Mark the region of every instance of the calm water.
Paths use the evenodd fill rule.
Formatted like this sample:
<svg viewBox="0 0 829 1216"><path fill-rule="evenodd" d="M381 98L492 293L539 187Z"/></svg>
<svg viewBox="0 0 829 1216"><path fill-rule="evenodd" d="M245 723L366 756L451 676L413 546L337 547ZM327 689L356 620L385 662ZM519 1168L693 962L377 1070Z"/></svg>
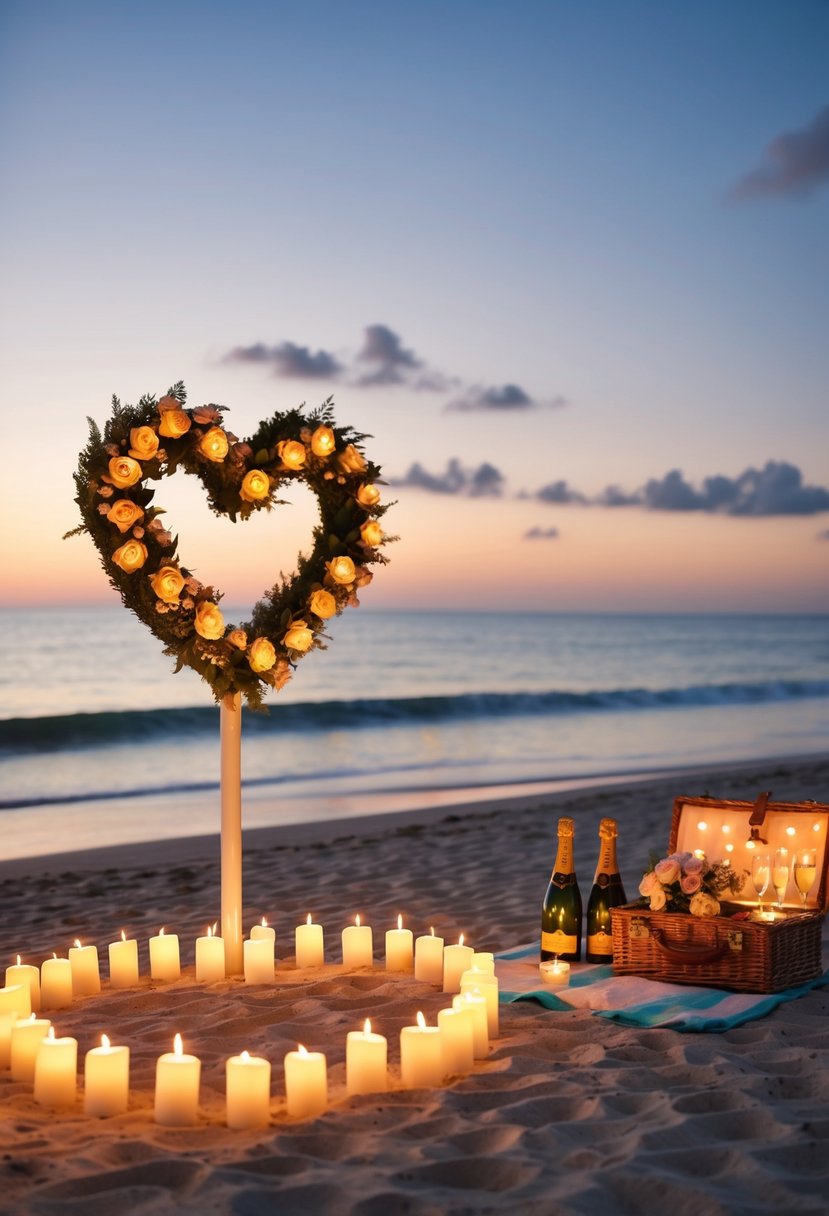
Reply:
<svg viewBox="0 0 829 1216"><path fill-rule="evenodd" d="M270 716L244 714L243 776L250 789L300 797L502 784L825 751L829 737L829 617L391 614L360 609L332 623L330 648L303 659L291 685L271 699ZM187 670L175 677L156 640L122 608L1 611L0 810L41 818L48 804L62 807L65 821L74 802L130 794L139 819L141 798L156 792L216 789L218 781L218 715L206 686ZM186 830L203 831L216 827L212 810L205 821Z"/></svg>

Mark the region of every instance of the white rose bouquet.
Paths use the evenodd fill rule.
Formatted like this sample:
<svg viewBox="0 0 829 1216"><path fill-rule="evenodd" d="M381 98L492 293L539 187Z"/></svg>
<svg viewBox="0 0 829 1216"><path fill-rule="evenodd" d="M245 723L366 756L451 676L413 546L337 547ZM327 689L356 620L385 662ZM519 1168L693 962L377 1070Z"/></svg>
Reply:
<svg viewBox="0 0 829 1216"><path fill-rule="evenodd" d="M651 910L685 912L698 917L712 917L720 914L720 899L727 892L735 896L741 891L745 878L745 872L735 872L727 861L711 862L688 852L672 854L652 864L639 885L639 892Z"/></svg>

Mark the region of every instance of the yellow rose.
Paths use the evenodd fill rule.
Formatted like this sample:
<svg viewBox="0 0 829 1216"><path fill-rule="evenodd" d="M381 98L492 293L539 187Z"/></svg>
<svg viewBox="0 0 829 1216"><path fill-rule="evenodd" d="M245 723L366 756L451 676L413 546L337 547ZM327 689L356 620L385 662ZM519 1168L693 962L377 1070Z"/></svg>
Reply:
<svg viewBox="0 0 829 1216"><path fill-rule="evenodd" d="M270 484L268 476L263 470L253 469L246 474L241 484L239 492L242 501L253 502L262 501L270 495Z"/></svg>
<svg viewBox="0 0 829 1216"><path fill-rule="evenodd" d="M334 452L336 443L333 430L329 427L321 425L315 431L311 437L311 448L313 453L319 457L324 458L330 455Z"/></svg>
<svg viewBox="0 0 829 1216"><path fill-rule="evenodd" d="M334 596L329 592L320 588L312 594L309 600L309 608L312 613L322 619L328 619L334 616L337 610L337 602Z"/></svg>
<svg viewBox="0 0 829 1216"><path fill-rule="evenodd" d="M112 561L126 573L131 573L141 568L146 561L148 553L146 546L140 541L131 539L117 549L112 556Z"/></svg>
<svg viewBox="0 0 829 1216"><path fill-rule="evenodd" d="M298 441L292 440L282 440L277 445L277 453L286 467L293 470L297 470L305 464L307 454L304 444Z"/></svg>
<svg viewBox="0 0 829 1216"><path fill-rule="evenodd" d="M276 655L274 647L270 640L265 637L257 637L250 646L249 665L254 672L259 673L270 670L276 662Z"/></svg>
<svg viewBox="0 0 829 1216"><path fill-rule="evenodd" d="M197 605L194 627L197 633L206 640L218 640L223 636L225 627L223 616L217 604L211 601L203 601Z"/></svg>
<svg viewBox="0 0 829 1216"><path fill-rule="evenodd" d="M381 543L383 538L383 531L379 523L374 520L368 520L361 526L360 530L361 538L364 544L370 547L375 547Z"/></svg>
<svg viewBox="0 0 829 1216"><path fill-rule="evenodd" d="M120 499L112 503L107 517L118 529L122 534L129 530L134 524L144 516L144 511L130 500L126 499Z"/></svg>
<svg viewBox="0 0 829 1216"><path fill-rule="evenodd" d="M150 576L150 582L153 590L159 599L165 603L178 604L180 594L185 585L185 581L178 567L167 565L160 568L155 574Z"/></svg>
<svg viewBox="0 0 829 1216"><path fill-rule="evenodd" d="M206 458L213 462L222 462L227 455L229 448L228 437L220 427L211 427L203 436L199 443L199 449Z"/></svg>
<svg viewBox="0 0 829 1216"><path fill-rule="evenodd" d="M348 585L354 582L356 571L353 560L347 556L343 556L332 559L326 566L333 581L340 585Z"/></svg>
<svg viewBox="0 0 829 1216"><path fill-rule="evenodd" d="M151 460L157 453L159 445L158 437L153 429L148 426L137 427L130 430L130 444L129 455L139 460Z"/></svg>
<svg viewBox="0 0 829 1216"><path fill-rule="evenodd" d="M310 649L313 643L313 633L307 626L305 620L299 620L293 622L284 637L283 642L287 649L304 653Z"/></svg>
<svg viewBox="0 0 829 1216"><path fill-rule="evenodd" d="M358 503L365 508L371 508L375 506L379 503L381 495L377 486L370 483L366 483L360 487L356 496Z"/></svg>
<svg viewBox="0 0 829 1216"><path fill-rule="evenodd" d="M348 444L338 458L338 463L342 472L349 473L360 473L365 471L367 467L367 463L362 455L353 444Z"/></svg>
<svg viewBox="0 0 829 1216"><path fill-rule="evenodd" d="M227 641L240 650L245 650L247 646L247 635L245 630L237 628L228 633Z"/></svg>
<svg viewBox="0 0 829 1216"><path fill-rule="evenodd" d="M159 428L159 435L168 438L176 439L182 437L191 428L191 420L187 413L180 409L176 401L176 407L167 409L162 413ZM175 401L173 397L168 399ZM161 402L158 407L161 408Z"/></svg>
<svg viewBox="0 0 829 1216"><path fill-rule="evenodd" d="M140 464L134 459L128 456L115 456L110 459L108 467L109 473L106 479L119 489L129 488L140 481L142 472Z"/></svg>

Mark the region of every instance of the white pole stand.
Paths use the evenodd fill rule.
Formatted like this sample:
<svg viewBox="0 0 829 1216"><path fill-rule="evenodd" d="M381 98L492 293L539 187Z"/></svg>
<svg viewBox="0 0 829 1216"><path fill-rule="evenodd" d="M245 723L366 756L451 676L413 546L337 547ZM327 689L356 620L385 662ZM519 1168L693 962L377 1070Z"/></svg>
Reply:
<svg viewBox="0 0 829 1216"><path fill-rule="evenodd" d="M225 951L225 967L227 976L237 975L243 973L242 884L241 762L241 698L239 693L227 695L220 704L221 774L221 928Z"/></svg>

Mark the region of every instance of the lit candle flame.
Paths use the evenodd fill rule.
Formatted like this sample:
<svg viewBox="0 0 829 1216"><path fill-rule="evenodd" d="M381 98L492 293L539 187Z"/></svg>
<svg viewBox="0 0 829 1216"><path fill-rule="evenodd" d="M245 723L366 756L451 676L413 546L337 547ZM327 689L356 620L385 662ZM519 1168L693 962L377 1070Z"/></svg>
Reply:
<svg viewBox="0 0 829 1216"><path fill-rule="evenodd" d="M21 957L19 954L15 957L17 957L17 965L20 966L21 964Z"/></svg>
<svg viewBox="0 0 829 1216"><path fill-rule="evenodd" d="M459 936L459 940L458 944L461 946L465 945L464 944L464 935L462 932Z"/></svg>
<svg viewBox="0 0 829 1216"><path fill-rule="evenodd" d="M213 931L212 926L208 925L206 930L206 934L208 938L212 937L213 935Z"/></svg>
<svg viewBox="0 0 829 1216"><path fill-rule="evenodd" d="M307 1056L308 1054L307 1050L302 1043L298 1043L298 1054L302 1056Z"/></svg>
<svg viewBox="0 0 829 1216"><path fill-rule="evenodd" d="M126 940L126 935L124 930L122 928L121 933L121 939L124 943Z"/></svg>
<svg viewBox="0 0 829 1216"><path fill-rule="evenodd" d="M247 1063L250 1059L250 1055L247 1050L243 1050L240 1056L241 1060Z"/></svg>
<svg viewBox="0 0 829 1216"><path fill-rule="evenodd" d="M361 915L357 914L355 916L355 923L357 927L360 927L361 923L360 916Z"/></svg>
<svg viewBox="0 0 829 1216"><path fill-rule="evenodd" d="M397 924L398 930L402 930L403 925L402 918L402 914L398 914Z"/></svg>
<svg viewBox="0 0 829 1216"><path fill-rule="evenodd" d="M28 1019L29 1022L32 1023L36 1020L37 1016L36 1012L32 1012Z"/></svg>
<svg viewBox="0 0 829 1216"><path fill-rule="evenodd" d="M426 1021L424 1016L422 1012L418 1010L417 1017L417 1023L420 1028L423 1029L426 1027Z"/></svg>
<svg viewBox="0 0 829 1216"><path fill-rule="evenodd" d="M102 1033L101 1038L101 1045L104 1050L109 1050L111 1045L109 1037L106 1034Z"/></svg>
<svg viewBox="0 0 829 1216"><path fill-rule="evenodd" d="M183 1055L183 1044L181 1035L177 1033L174 1039L174 1053L177 1057Z"/></svg>
<svg viewBox="0 0 829 1216"><path fill-rule="evenodd" d="M57 956L56 952L53 952L53 959L57 959L58 956Z"/></svg>
<svg viewBox="0 0 829 1216"><path fill-rule="evenodd" d="M81 948L81 944L80 940L75 939L74 946L79 949Z"/></svg>
<svg viewBox="0 0 829 1216"><path fill-rule="evenodd" d="M430 932L432 937L436 936L435 935L435 930L434 926L430 926Z"/></svg>
<svg viewBox="0 0 829 1216"><path fill-rule="evenodd" d="M364 1035L367 1036L371 1034L371 1024L370 1019L366 1018L364 1025Z"/></svg>
<svg viewBox="0 0 829 1216"><path fill-rule="evenodd" d="M55 1031L53 1026L50 1026L47 1036L48 1040L54 1041L56 1036L55 1035ZM33 1013L31 1021L35 1021L35 1016Z"/></svg>
<svg viewBox="0 0 829 1216"><path fill-rule="evenodd" d="M165 934L165 929L163 926L159 931L159 936L164 936Z"/></svg>
<svg viewBox="0 0 829 1216"><path fill-rule="evenodd" d="M311 913L308 913L306 921L306 924L311 925L312 923L312 917Z"/></svg>
<svg viewBox="0 0 829 1216"><path fill-rule="evenodd" d="M217 936L218 922L214 922L213 926L212 927L212 936Z"/></svg>
<svg viewBox="0 0 829 1216"><path fill-rule="evenodd" d="M267 921L265 916L263 916L261 922L262 927L265 928L267 927Z"/></svg>

